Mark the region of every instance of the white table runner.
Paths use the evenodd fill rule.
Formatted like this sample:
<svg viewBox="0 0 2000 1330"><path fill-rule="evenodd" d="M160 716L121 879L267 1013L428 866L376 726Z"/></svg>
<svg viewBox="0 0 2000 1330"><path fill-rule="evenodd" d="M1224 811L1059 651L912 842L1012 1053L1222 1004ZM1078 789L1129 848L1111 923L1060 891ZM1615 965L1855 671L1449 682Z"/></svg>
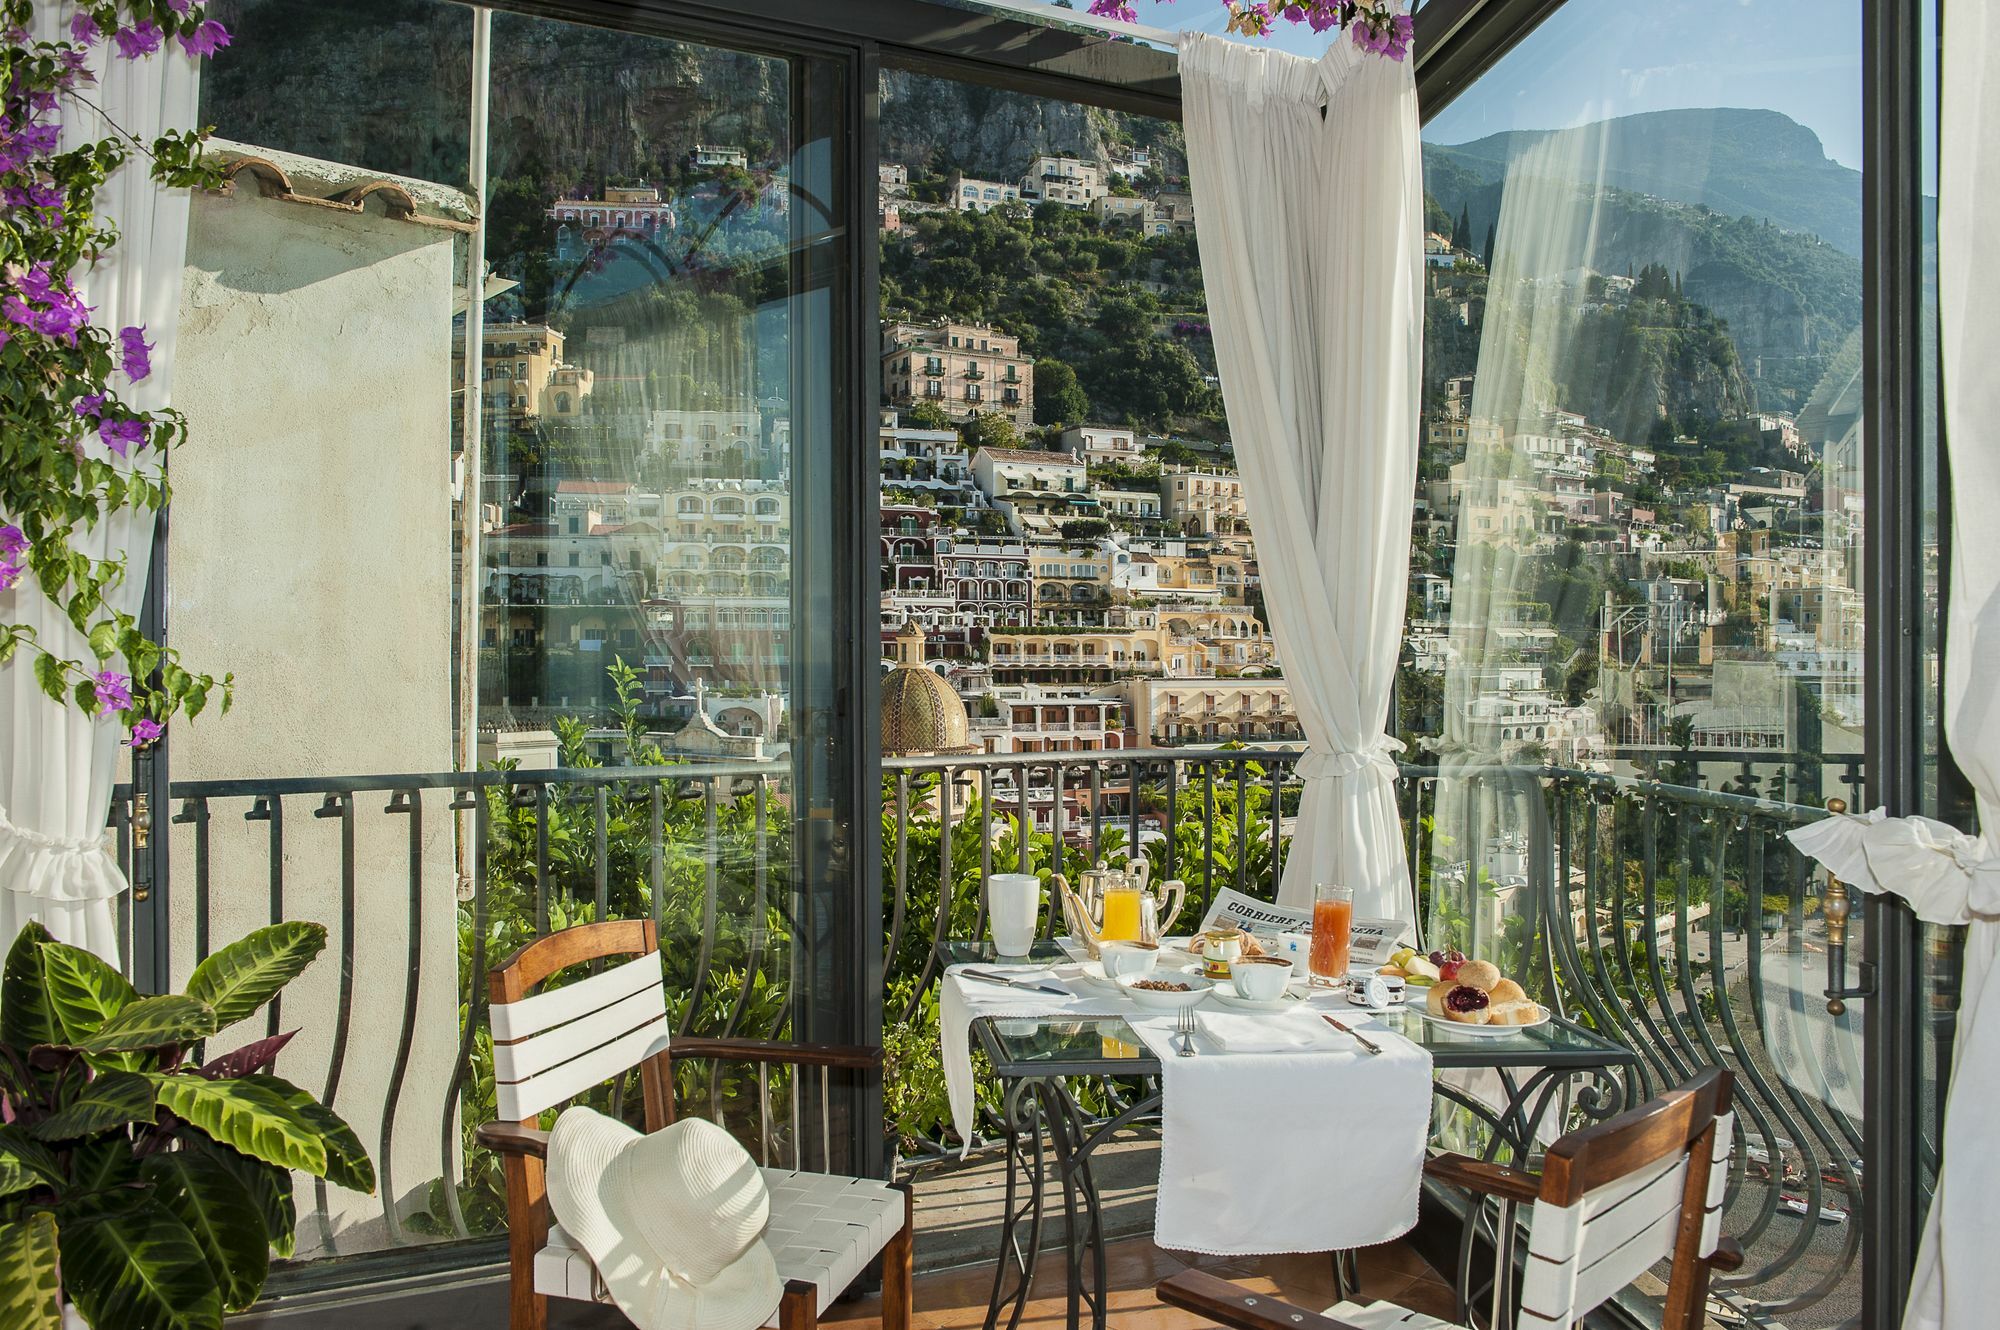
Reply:
<svg viewBox="0 0 2000 1330"><path fill-rule="evenodd" d="M1260 1024L1302 1045L1282 1052L1226 1052L1206 1033L1196 1034L1197 1057L1178 1057L1174 1016L1144 1012L1122 997L1100 993L1076 979L1074 966L1008 974L1057 983L1071 992L1068 998L982 982L948 971L941 994L943 1062L955 1128L969 1141L975 1106L968 1031L972 1020L988 1016L1123 1016L1162 1063L1163 1123L1155 1240L1166 1248L1227 1255L1330 1251L1389 1242L1414 1226L1428 1133L1432 1064L1428 1051L1371 1019L1336 995L1321 995L1288 1012L1249 1017L1204 1004L1197 1012L1236 1045ZM1332 1011L1385 1048L1375 1056L1319 1019L1322 1011Z"/></svg>

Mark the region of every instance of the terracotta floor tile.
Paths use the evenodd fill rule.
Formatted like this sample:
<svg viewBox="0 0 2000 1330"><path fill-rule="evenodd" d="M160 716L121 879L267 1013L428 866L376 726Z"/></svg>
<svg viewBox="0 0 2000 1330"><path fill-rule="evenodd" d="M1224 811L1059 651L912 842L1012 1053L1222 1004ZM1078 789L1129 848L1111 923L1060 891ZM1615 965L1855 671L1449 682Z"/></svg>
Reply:
<svg viewBox="0 0 2000 1330"><path fill-rule="evenodd" d="M1335 1301L1330 1259L1324 1255L1224 1258L1166 1251L1142 1239L1113 1244L1107 1251L1110 1319L1113 1330L1202 1330L1210 1324L1200 1316L1162 1305L1153 1291L1157 1282L1192 1265L1253 1291L1281 1298L1316 1312ZM1452 1291L1409 1249L1394 1244L1362 1253L1363 1301L1381 1297L1432 1315L1452 1315ZM919 1277L916 1293L916 1330L982 1330L993 1273L990 1265L943 1271ZM1060 1252L1044 1253L1019 1330L1065 1330L1067 1274ZM872 1297L836 1304L823 1323L857 1330L880 1323L880 1298Z"/></svg>
<svg viewBox="0 0 2000 1330"><path fill-rule="evenodd" d="M1389 1299L1410 1310L1450 1321L1456 1314L1456 1298L1453 1288L1442 1280L1426 1277L1419 1277L1411 1281Z"/></svg>

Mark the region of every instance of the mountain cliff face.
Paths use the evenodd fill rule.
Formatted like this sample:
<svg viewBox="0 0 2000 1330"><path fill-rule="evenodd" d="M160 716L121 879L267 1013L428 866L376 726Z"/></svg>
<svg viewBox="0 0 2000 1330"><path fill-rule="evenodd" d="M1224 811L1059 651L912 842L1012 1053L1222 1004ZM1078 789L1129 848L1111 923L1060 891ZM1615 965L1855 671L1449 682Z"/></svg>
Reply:
<svg viewBox="0 0 2000 1330"><path fill-rule="evenodd" d="M435 0L212 0L211 11L237 34L234 46L205 73L201 115L225 137L459 186L466 182L471 16L467 7ZM696 143L743 147L755 162L787 144L789 103L786 62L714 48L502 13L493 18L490 175L522 173L591 186L607 178L669 180ZM883 160L1010 179L1044 151L1102 160L1116 143L1151 146L1166 174L1185 173L1180 127L999 89L888 70L881 79Z"/></svg>
<svg viewBox="0 0 2000 1330"><path fill-rule="evenodd" d="M1643 113L1562 131L1507 131L1459 145L1425 144L1426 165L1448 160L1480 184L1501 181L1509 164L1525 150L1552 142L1574 146L1577 159L1591 163L1605 186L1710 209L1720 214L1767 219L1779 227L1818 236L1856 259L1861 252L1860 173L1828 159L1816 134L1778 111L1708 107ZM1476 232L1493 218L1474 209ZM1455 215L1457 203L1440 192L1440 199ZM1446 180L1432 186L1455 194Z"/></svg>
<svg viewBox="0 0 2000 1330"><path fill-rule="evenodd" d="M1185 175L1185 143L1178 125L984 86L887 69L881 76L880 148L883 160L906 164L915 176L921 168L958 169L981 178L1015 179L1032 156L1048 153L1103 161L1116 143L1152 147L1158 169L1167 176Z"/></svg>
<svg viewBox="0 0 2000 1330"><path fill-rule="evenodd" d="M1506 133L1458 146L1425 145L1426 188L1446 213L1468 212L1475 236L1498 221L1501 247L1517 257L1536 248L1508 243L1505 174L1518 154L1539 145L1575 163L1564 185L1538 184L1537 213L1569 207L1589 219L1587 252L1550 254L1551 275L1581 267L1621 275L1655 263L1680 276L1687 295L1726 324L1762 406L1798 410L1825 371L1828 357L1860 321L1860 261L1841 244L1859 234L1858 174L1825 159L1815 135L1776 112L1719 109L1641 115L1553 134ZM1554 193L1567 189L1568 204Z"/></svg>
<svg viewBox="0 0 2000 1330"><path fill-rule="evenodd" d="M201 117L225 137L463 187L467 177L471 17L467 7L433 0L214 0L209 9L235 32L236 42L204 75ZM619 179L671 180L698 142L745 148L755 161L784 145L789 133L787 71L784 62L708 47L502 13L493 20L489 174L496 179L525 174L564 190Z"/></svg>

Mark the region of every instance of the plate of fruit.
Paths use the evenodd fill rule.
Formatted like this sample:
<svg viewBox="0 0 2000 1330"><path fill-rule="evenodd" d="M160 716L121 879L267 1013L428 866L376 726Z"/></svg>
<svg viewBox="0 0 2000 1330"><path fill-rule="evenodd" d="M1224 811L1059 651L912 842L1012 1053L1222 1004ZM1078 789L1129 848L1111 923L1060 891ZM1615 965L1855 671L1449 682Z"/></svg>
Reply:
<svg viewBox="0 0 2000 1330"><path fill-rule="evenodd" d="M1377 973L1386 978L1404 980L1413 1002L1420 995L1418 991L1435 985L1445 978L1447 968L1453 977L1467 959L1463 953L1453 950L1434 950L1426 954L1409 947L1402 947L1391 953L1387 963L1378 968Z"/></svg>
<svg viewBox="0 0 2000 1330"><path fill-rule="evenodd" d="M1501 1036L1548 1023L1550 1011L1530 999L1516 980L1502 976L1497 966L1488 961L1467 959L1460 953L1446 951L1443 963L1433 962L1439 971L1438 977L1422 988L1424 1018L1465 1033L1486 1036ZM1411 1003L1418 1001L1412 992Z"/></svg>

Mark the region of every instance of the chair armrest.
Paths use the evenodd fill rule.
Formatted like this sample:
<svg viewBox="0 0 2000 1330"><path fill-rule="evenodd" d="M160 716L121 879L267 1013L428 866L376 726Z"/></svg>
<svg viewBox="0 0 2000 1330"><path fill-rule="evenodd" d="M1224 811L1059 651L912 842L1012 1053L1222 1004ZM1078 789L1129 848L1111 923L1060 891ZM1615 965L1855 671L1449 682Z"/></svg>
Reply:
<svg viewBox="0 0 2000 1330"><path fill-rule="evenodd" d="M1163 1303L1193 1312L1231 1330L1356 1330L1352 1325L1290 1304L1276 1297L1248 1292L1229 1282L1197 1270L1185 1270L1157 1284L1156 1293Z"/></svg>
<svg viewBox="0 0 2000 1330"><path fill-rule="evenodd" d="M1424 1172L1427 1177L1472 1191L1516 1202L1531 1203L1539 1197L1541 1181L1539 1175L1502 1165L1472 1159L1461 1154L1445 1153L1431 1158L1425 1162Z"/></svg>
<svg viewBox="0 0 2000 1330"><path fill-rule="evenodd" d="M880 1048L725 1038L674 1038L668 1049L671 1060L700 1059L837 1068L874 1069L881 1065L882 1053Z"/></svg>
<svg viewBox="0 0 2000 1330"><path fill-rule="evenodd" d="M1710 1268L1726 1273L1732 1273L1740 1269L1744 1263L1744 1254L1737 1240L1725 1235L1719 1239L1715 1250L1706 1259Z"/></svg>
<svg viewBox="0 0 2000 1330"><path fill-rule="evenodd" d="M550 1132L520 1124L496 1121L483 1124L477 1129L476 1137L482 1145L504 1155L516 1155L546 1160Z"/></svg>

